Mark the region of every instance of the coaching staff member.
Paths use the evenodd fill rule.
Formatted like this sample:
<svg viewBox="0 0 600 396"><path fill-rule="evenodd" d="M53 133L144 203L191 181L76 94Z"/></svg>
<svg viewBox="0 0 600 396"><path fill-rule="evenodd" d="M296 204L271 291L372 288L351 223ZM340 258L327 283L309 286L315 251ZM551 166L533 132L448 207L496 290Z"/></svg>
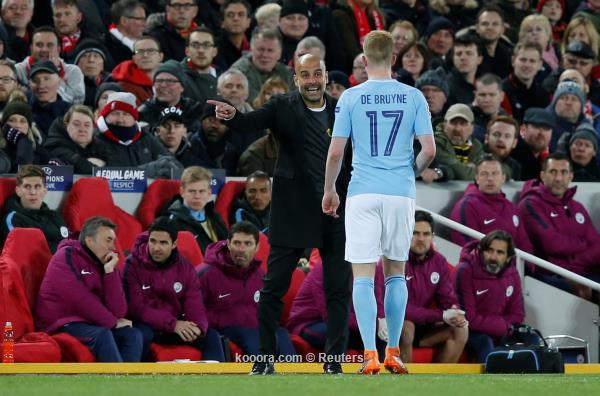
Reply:
<svg viewBox="0 0 600 396"><path fill-rule="evenodd" d="M268 268L260 294L259 314L260 354L271 357L276 355L276 343L275 334L280 318L283 304L282 299L289 287L292 274L304 249L308 247L318 247L324 266L324 282L328 319L328 331L325 351L332 362L324 363L324 372L329 373L342 373L339 361L345 351L348 335L348 306L350 293L351 267L344 259L345 234L343 216L336 218L324 215L321 210L322 191L324 186L325 166L334 120L335 100L325 94L327 75L324 63L316 56L308 54L299 59L295 67L294 81L299 91L273 97L264 107L251 113L241 114L232 106L223 102L207 101L215 107L217 118L228 120L227 124L235 130L257 130L270 128L279 142L279 156L274 173L272 206L269 229L271 248L268 260ZM344 200L349 178L349 163L348 161L336 186ZM274 370L272 362L255 362L251 374L272 374Z"/></svg>

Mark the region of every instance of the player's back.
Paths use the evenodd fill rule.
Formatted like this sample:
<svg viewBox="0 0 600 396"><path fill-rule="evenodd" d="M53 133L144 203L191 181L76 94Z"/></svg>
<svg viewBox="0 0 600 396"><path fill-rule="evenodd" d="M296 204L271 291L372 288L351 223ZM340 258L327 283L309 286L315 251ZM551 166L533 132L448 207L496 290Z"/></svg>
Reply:
<svg viewBox="0 0 600 396"><path fill-rule="evenodd" d="M349 134L353 145L353 172L348 195L368 193L377 193L391 195L399 195L414 198L415 194L413 163L414 163L413 144L415 133L431 133L431 123L428 108L422 93L414 88L391 79L385 80L370 80L344 92L338 103L336 111L336 124L334 128L334 136L342 136L344 131Z"/></svg>

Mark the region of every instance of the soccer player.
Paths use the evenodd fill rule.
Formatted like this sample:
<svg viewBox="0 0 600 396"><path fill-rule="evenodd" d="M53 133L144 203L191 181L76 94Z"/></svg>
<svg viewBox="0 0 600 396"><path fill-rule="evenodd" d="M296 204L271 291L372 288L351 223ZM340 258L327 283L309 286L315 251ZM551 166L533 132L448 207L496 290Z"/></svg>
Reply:
<svg viewBox="0 0 600 396"><path fill-rule="evenodd" d="M345 259L352 263L354 278L352 298L365 351L364 361L360 374L377 374L380 370L375 338L377 313L374 289L374 276L376 263L381 256L384 264L385 286L384 308L388 326L388 344L383 366L391 373L408 373L399 356L399 340L403 323L408 295L403 266L408 257L414 224L415 176L428 167L435 155L435 145L427 102L419 90L391 79L391 67L395 62L392 37L387 31L372 31L365 37L363 50L369 81L345 91L338 102L332 140L328 152L322 209L324 213L337 218L339 200L335 187L347 139L351 137L353 148L353 172L349 187L345 221L346 235ZM412 147L415 133L423 148L415 160Z"/></svg>

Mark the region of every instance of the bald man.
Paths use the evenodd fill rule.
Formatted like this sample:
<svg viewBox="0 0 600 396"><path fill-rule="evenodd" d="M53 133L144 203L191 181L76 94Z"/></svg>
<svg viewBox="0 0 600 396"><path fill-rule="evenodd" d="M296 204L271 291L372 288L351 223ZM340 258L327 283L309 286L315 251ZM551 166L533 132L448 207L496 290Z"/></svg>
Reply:
<svg viewBox="0 0 600 396"><path fill-rule="evenodd" d="M328 316L328 334L325 350L324 372L330 374L340 374L348 335L348 307L350 292L351 267L344 259L345 237L343 211L349 176L349 163L345 162L336 186L342 202L340 216L335 218L323 214L320 205L323 193L326 161L334 119L336 101L324 93L328 75L324 63L315 55L307 54L299 58L295 68L294 82L299 90L285 95L275 96L260 109L251 113L241 114L234 107L222 102L207 101L216 106L216 117L225 120L230 127L239 130L257 130L269 128L280 143L279 156L274 174L272 205L269 229L271 248L268 260L268 269L260 295L259 316L260 350L265 359L254 364L251 374L272 374L276 353L275 333L281 316L282 298L288 290L293 272L304 249L308 247L315 247L319 249L324 265L324 286Z"/></svg>

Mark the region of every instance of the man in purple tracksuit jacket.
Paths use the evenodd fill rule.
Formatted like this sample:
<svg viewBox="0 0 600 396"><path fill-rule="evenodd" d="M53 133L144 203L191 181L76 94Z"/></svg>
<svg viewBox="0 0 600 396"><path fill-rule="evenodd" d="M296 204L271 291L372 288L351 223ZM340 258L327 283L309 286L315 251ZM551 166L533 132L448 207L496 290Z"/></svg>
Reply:
<svg viewBox="0 0 600 396"><path fill-rule="evenodd" d="M475 184L470 184L465 191L463 196L455 205L451 214L451 219L473 229L485 234L497 229L503 230L511 234L516 243L516 247L527 252L532 252L533 248L518 213L517 206L506 198L501 189L507 179L499 159L494 154L485 154L477 162L475 173ZM452 231L451 236L452 241L461 246L473 239L456 231Z"/></svg>
<svg viewBox="0 0 600 396"><path fill-rule="evenodd" d="M323 267L322 262L318 261L303 282L293 302L287 324L290 333L299 335L313 347L320 350L324 349L327 337L327 308L325 302L323 283ZM381 358L385 357L385 350L387 338L387 325L384 312L383 302L385 289L383 273L383 267L380 262L376 267L375 280L375 293L377 305L378 330L376 339L378 352ZM349 336L348 347L361 350L363 346L353 305L350 303L349 328Z"/></svg>
<svg viewBox="0 0 600 396"><path fill-rule="evenodd" d="M406 277L409 296L405 319L400 341L401 358L403 362L411 362L413 346L424 347L437 347L437 351L434 357L434 362L445 363L455 363L459 360L468 337L468 323L465 318L464 312L458 309L458 302L454 293L451 273L446 258L436 251L432 247L434 222L430 213L418 210L415 213L415 224L406 269Z"/></svg>
<svg viewBox="0 0 600 396"><path fill-rule="evenodd" d="M162 344L188 344L202 351L202 359L224 361L225 359L220 338L217 332L208 328L206 314L199 289L198 281L194 268L190 262L180 255L176 247L177 231L175 224L166 217L160 217L153 222L148 231L141 234L137 237L131 253L127 259L124 274L124 287L129 306L128 312L136 328L140 329L144 337L144 358L147 358L151 342Z"/></svg>
<svg viewBox="0 0 600 396"><path fill-rule="evenodd" d="M241 221L231 226L228 240L212 243L207 247L205 255L205 262L198 271L200 289L206 310L209 326L227 337L241 348L245 354L255 356L259 354L258 319L257 311L260 293L263 283L264 272L261 268L261 262L254 257L258 249L259 231L255 225L247 221ZM276 331L278 355L294 355L295 351L290 339L289 334L285 328L281 327Z"/></svg>
<svg viewBox="0 0 600 396"><path fill-rule="evenodd" d="M470 330L466 348L475 354L478 362L485 362L486 357L501 337L506 336L513 323L521 323L524 318L524 304L520 278L515 265L515 249L513 240L510 234L500 229L487 234L481 241L471 241L463 247L456 277L456 292L461 308L466 314Z"/></svg>
<svg viewBox="0 0 600 396"><path fill-rule="evenodd" d="M600 283L600 237L583 205L574 199L577 187L568 188L574 176L572 165L565 154L556 152L550 155L543 162L539 180L531 180L523 186L518 207L520 215L533 244L536 255L564 268ZM592 295L590 288L567 282L563 277L536 270L536 275L546 282L565 290L573 292L583 298L591 299Z"/></svg>
<svg viewBox="0 0 600 396"><path fill-rule="evenodd" d="M115 268L118 262L118 255L115 251L115 225L110 220L99 217L92 217L85 222L79 236L79 240L65 239L59 244L58 249L49 264L40 288L36 310L36 322L40 330L52 334L59 332L65 332L74 336L91 349L98 362L139 362L142 355L142 335L140 331L132 327L132 322L125 318L127 306L120 276Z"/></svg>

